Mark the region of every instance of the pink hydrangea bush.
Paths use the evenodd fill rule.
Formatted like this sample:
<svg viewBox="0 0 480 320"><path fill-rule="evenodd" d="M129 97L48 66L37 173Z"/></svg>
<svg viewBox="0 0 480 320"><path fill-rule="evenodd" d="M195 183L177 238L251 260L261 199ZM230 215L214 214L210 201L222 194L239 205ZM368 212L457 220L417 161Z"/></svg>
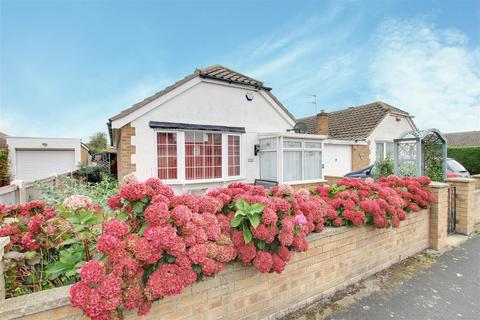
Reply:
<svg viewBox="0 0 480 320"><path fill-rule="evenodd" d="M81 281L74 285L71 290L72 305L82 309L85 315L93 319L106 319L118 315L124 310L137 309L140 315L147 313L153 301L172 295L181 293L185 287L206 276L211 276L223 270L225 264L235 259L238 253L232 242L228 218L220 213L224 204L212 196L182 195L174 195L173 190L157 179L149 179L144 183L132 182L121 187L119 194L109 199L109 206L117 211L119 219L112 219L104 225L104 233L98 238L97 249L106 256L106 263L100 276L92 278L82 276ZM119 280L119 289L113 300L107 286L103 287L99 285L105 277ZM90 273L89 267L82 267L82 273ZM96 264L94 270L100 270Z"/></svg>
<svg viewBox="0 0 480 320"><path fill-rule="evenodd" d="M49 288L74 283L77 279L75 271L83 262L89 259L90 251L94 246L88 243L95 243L96 239L101 231L101 221L102 215L96 211L100 208L81 196L75 200L75 196L68 199L65 206L59 206L60 210L58 214L54 208L46 207L43 201L31 201L24 205L6 206L0 206L0 237L9 237L10 241L6 247L4 257L7 297L17 296ZM63 261L68 261L64 265Z"/></svg>
<svg viewBox="0 0 480 320"><path fill-rule="evenodd" d="M207 276L211 276L223 270L224 266L235 259L246 266L252 265L261 273L282 273L290 260L292 251L301 252L308 249L307 235L312 232L321 232L325 225L350 225L373 224L381 228L390 226L397 227L406 216L406 211L416 211L415 204L426 208L433 199L427 189L428 179L394 179L390 177L379 182L344 179L336 186L318 186L313 192L303 188L295 192L289 185L281 185L268 190L260 186L234 183L225 188L209 188L205 195L175 195L172 189L157 179L149 179L143 183L133 180L121 187L118 194L109 199L108 205L117 212L117 218L104 224L103 231L97 242L97 249L105 255L105 264L92 261L82 267L81 280L70 289L72 305L82 310L91 319L105 319L121 317L123 311L137 309L139 315L147 314L154 300L181 293L185 287Z"/></svg>
<svg viewBox="0 0 480 320"><path fill-rule="evenodd" d="M44 202L40 201L31 201L24 205L4 206L0 205L0 218L2 222L0 229L0 237L10 237L10 242L5 248L5 252L12 250L23 252L30 251L38 251L41 247L45 247L48 240L48 236L53 233L52 227L49 226L49 222L55 217L55 210L45 206Z"/></svg>
<svg viewBox="0 0 480 320"><path fill-rule="evenodd" d="M92 207L93 203L91 199L87 196L83 195L72 195L64 200L63 205L66 209L72 210L87 209L91 207Z"/></svg>
<svg viewBox="0 0 480 320"><path fill-rule="evenodd" d="M324 216L327 212L327 203L319 196L310 195L309 191L305 189L296 192L288 185L282 185L273 188L269 191L260 186L253 186L240 183L234 183L225 188L211 189L207 191L207 195L215 198L224 204L222 211L231 221L233 242L238 253L238 260L245 266L252 264L261 272L274 272L281 273L290 259L289 250L300 252L308 249L306 237L312 231L320 232L324 225ZM250 215L258 214L258 218L243 219L241 225L236 222L239 212L244 210L243 202L248 203L246 211L253 210ZM261 212L255 212L256 208L261 208Z"/></svg>
<svg viewBox="0 0 480 320"><path fill-rule="evenodd" d="M434 199L432 195L428 192L428 186L431 180L427 177L414 178L408 177L401 178L392 176L381 178L376 182L349 178L345 178L340 181L337 186L318 186L314 192L323 198L322 199L326 201L329 207L327 215L327 224L335 226L350 225L372 224L379 228L398 227L401 221L406 218L406 211L418 211L422 208L428 208L430 204Z"/></svg>

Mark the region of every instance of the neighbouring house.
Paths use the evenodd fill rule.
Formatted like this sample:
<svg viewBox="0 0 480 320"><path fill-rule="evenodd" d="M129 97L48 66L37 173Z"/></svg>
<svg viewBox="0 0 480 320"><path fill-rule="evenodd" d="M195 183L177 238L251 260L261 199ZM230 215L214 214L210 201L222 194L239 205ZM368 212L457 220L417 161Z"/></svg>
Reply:
<svg viewBox="0 0 480 320"><path fill-rule="evenodd" d="M340 152L326 153L324 149L327 143L340 149L366 145L364 141L351 141L331 139L321 134L302 134L295 130L296 120L283 104L273 95L270 88L260 81L219 65L197 69L190 75L148 98L110 118L108 124L112 145L117 149L118 177L121 181L126 174L133 173L141 180L157 176L179 192L193 192L213 186L220 186L236 181L251 183L256 179L264 179L293 184L304 184L322 181L325 173L321 165L332 162L346 167L342 170L351 170L351 162Z"/></svg>
<svg viewBox="0 0 480 320"><path fill-rule="evenodd" d="M12 180L32 181L60 174L68 173L77 169L81 159L82 148L80 139L64 138L16 137L8 136L7 143L9 150L11 176Z"/></svg>
<svg viewBox="0 0 480 320"><path fill-rule="evenodd" d="M445 133L444 135L447 140L447 142L449 147L480 147L480 131L467 131L469 132L465 132Z"/></svg>
<svg viewBox="0 0 480 320"><path fill-rule="evenodd" d="M352 170L357 170L365 167L377 160L380 160L392 155L393 151L393 139L397 138L404 132L417 129L412 116L407 112L383 102L379 101L367 104L327 113L322 110L319 114L312 116L300 118L296 121L306 123L308 133L313 134L327 135L331 139L354 141L364 141L368 144L360 146L356 145L351 145ZM326 147L325 152L330 151Z"/></svg>
<svg viewBox="0 0 480 320"><path fill-rule="evenodd" d="M0 132L0 148L4 148L6 146L6 142L7 134L6 134L2 132Z"/></svg>

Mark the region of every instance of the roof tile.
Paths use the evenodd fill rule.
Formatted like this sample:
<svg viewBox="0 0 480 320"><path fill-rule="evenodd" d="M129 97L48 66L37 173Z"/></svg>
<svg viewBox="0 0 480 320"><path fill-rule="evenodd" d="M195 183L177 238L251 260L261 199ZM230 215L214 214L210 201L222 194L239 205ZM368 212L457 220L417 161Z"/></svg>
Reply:
<svg viewBox="0 0 480 320"><path fill-rule="evenodd" d="M338 139L366 139L375 128L383 119L388 113L397 113L404 116L410 116L407 112L380 101L328 113L329 129L329 136ZM307 126L307 132L311 134L317 134L317 124L316 115L312 116L297 119L297 122L305 122Z"/></svg>
<svg viewBox="0 0 480 320"><path fill-rule="evenodd" d="M480 131L468 131L470 132L465 132L445 133L444 135L446 138L448 142L448 146L460 147L467 146L480 146Z"/></svg>

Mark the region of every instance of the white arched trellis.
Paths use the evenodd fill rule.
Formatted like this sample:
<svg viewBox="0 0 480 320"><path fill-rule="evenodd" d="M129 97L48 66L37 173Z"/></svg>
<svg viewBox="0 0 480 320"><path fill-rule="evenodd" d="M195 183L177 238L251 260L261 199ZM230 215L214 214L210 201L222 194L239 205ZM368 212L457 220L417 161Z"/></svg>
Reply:
<svg viewBox="0 0 480 320"><path fill-rule="evenodd" d="M446 179L446 170L447 142L442 133L436 129L429 129L427 130L421 130L405 132L398 138L394 140L394 174L400 176L420 176L427 175L433 180L438 181L442 181Z"/></svg>

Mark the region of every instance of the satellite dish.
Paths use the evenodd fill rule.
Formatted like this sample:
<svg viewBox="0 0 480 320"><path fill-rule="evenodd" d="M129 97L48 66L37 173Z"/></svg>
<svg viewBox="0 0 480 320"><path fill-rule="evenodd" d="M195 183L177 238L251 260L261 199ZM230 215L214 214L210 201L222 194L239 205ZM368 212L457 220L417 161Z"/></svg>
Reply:
<svg viewBox="0 0 480 320"><path fill-rule="evenodd" d="M295 133L299 133L303 134L307 133L307 126L305 122L299 122L297 123L296 123L293 130Z"/></svg>

